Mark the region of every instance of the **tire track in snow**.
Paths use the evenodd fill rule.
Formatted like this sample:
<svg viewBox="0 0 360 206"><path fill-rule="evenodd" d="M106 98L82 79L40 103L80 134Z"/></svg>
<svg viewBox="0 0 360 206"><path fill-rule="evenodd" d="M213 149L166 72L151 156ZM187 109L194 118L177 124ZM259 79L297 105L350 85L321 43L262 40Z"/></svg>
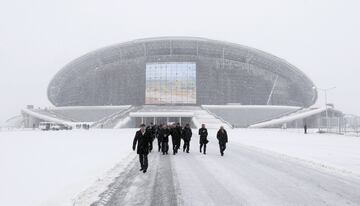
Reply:
<svg viewBox="0 0 360 206"><path fill-rule="evenodd" d="M134 157L127 167L124 170L114 181L113 183L109 185L107 190L103 193L100 196L100 200L97 201L91 204L91 206L101 206L106 205L117 191L127 185L131 184L134 180L135 176L133 175L136 169L137 157L138 156L134 156ZM119 194L124 196L124 193Z"/></svg>
<svg viewBox="0 0 360 206"><path fill-rule="evenodd" d="M179 198L178 192L175 186L170 158L169 156L163 156L156 152L148 154L149 167L146 174L139 171L140 168L137 155L127 169L120 175L103 195L100 201L94 203L90 206L110 206L127 205L152 206L171 205L178 206Z"/></svg>
<svg viewBox="0 0 360 206"><path fill-rule="evenodd" d="M174 175L172 167L171 160L172 157L167 155L158 155L159 159L154 184L152 196L151 206L166 205L176 206L179 205L178 197L177 192L179 192L175 185L174 179Z"/></svg>
<svg viewBox="0 0 360 206"><path fill-rule="evenodd" d="M226 173L214 175L211 170L213 165L210 165L210 168L204 164L206 159L213 158L211 155L205 155L193 152L189 153L190 154L185 153L174 158L174 162L173 163L179 178L178 179L180 185L182 190L184 205L195 206L223 205L232 206L246 205L246 200L242 198L239 194L235 194L230 191L225 183L220 181L217 175L227 175Z"/></svg>

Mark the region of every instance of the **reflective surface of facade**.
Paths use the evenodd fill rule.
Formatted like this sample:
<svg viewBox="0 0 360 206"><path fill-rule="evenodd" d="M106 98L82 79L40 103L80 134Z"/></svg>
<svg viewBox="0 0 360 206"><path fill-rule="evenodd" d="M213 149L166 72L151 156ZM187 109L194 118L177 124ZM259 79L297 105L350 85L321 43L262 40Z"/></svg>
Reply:
<svg viewBox="0 0 360 206"><path fill-rule="evenodd" d="M196 104L196 64L189 62L158 62L154 63L146 63L146 91L145 104Z"/></svg>

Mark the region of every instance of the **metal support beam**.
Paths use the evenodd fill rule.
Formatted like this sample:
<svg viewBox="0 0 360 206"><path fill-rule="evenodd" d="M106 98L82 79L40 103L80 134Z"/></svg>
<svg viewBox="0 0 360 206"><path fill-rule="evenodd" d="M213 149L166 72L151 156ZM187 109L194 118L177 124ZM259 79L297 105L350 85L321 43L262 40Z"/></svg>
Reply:
<svg viewBox="0 0 360 206"><path fill-rule="evenodd" d="M278 75L277 75L273 85L270 93L267 101L267 105L269 105L271 99L273 94L273 92L277 83L278 79Z"/></svg>
<svg viewBox="0 0 360 206"><path fill-rule="evenodd" d="M224 70L224 63L225 59L224 61L225 57L224 58L225 54L225 48L223 48L222 51L222 67Z"/></svg>
<svg viewBox="0 0 360 206"><path fill-rule="evenodd" d="M170 55L171 57L173 53L173 49L172 40L170 40Z"/></svg>
<svg viewBox="0 0 360 206"><path fill-rule="evenodd" d="M196 54L198 57L198 41L196 41Z"/></svg>
<svg viewBox="0 0 360 206"><path fill-rule="evenodd" d="M147 44L143 43L144 53L144 57L148 56L147 55L147 50L146 45Z"/></svg>

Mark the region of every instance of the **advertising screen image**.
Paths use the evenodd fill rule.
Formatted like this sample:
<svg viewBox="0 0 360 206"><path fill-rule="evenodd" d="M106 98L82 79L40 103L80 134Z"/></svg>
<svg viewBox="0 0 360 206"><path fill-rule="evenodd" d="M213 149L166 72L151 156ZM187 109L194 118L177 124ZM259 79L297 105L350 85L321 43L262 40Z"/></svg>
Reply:
<svg viewBox="0 0 360 206"><path fill-rule="evenodd" d="M196 104L196 63L192 62L156 62L152 63L146 63L146 91L145 104Z"/></svg>

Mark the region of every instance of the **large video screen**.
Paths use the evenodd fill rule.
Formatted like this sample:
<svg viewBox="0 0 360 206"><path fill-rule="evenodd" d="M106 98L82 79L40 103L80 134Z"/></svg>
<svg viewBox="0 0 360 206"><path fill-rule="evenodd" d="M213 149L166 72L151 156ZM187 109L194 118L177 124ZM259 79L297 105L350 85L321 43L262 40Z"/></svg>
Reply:
<svg viewBox="0 0 360 206"><path fill-rule="evenodd" d="M196 104L196 63L192 62L155 62L151 63L146 63L146 91L145 104Z"/></svg>

